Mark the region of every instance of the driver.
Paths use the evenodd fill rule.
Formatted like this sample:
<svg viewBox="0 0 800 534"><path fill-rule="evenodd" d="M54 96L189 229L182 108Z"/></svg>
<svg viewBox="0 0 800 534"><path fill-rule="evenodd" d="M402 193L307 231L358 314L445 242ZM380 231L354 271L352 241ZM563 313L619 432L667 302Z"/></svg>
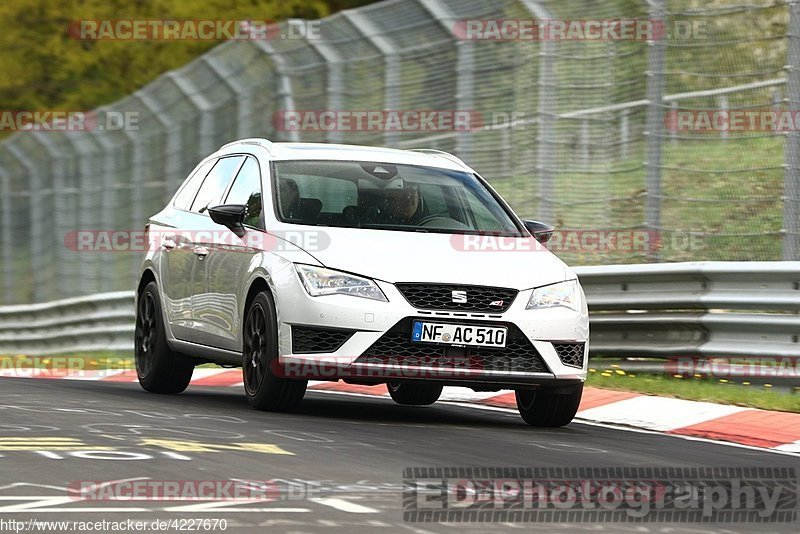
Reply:
<svg viewBox="0 0 800 534"><path fill-rule="evenodd" d="M397 224L414 225L422 218L420 193L417 186L405 184L403 188L397 189L390 189L386 191L387 211L387 222Z"/></svg>

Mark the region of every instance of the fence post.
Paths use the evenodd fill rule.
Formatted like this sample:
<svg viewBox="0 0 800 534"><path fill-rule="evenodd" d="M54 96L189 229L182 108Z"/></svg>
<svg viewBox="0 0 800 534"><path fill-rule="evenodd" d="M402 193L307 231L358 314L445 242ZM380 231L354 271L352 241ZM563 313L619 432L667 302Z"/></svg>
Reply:
<svg viewBox="0 0 800 534"><path fill-rule="evenodd" d="M629 151L629 146L628 146L630 137L629 124L629 120L630 110L626 108L621 111L620 116L620 132L619 137L620 141L620 155L621 159L627 159Z"/></svg>
<svg viewBox="0 0 800 534"><path fill-rule="evenodd" d="M474 42L467 40L459 40L454 30L455 17L441 0L418 0L421 6L427 10L448 33L456 40L455 44L457 57L456 70L457 75L455 100L456 104L456 111L465 111L475 113L474 92ZM459 157L468 161L472 153L472 140L474 133L469 130L457 130L456 135L456 152ZM470 115L470 125L474 128L477 117ZM504 146L503 154L511 154L511 146ZM492 127L491 123L487 124L484 117L484 124Z"/></svg>
<svg viewBox="0 0 800 534"><path fill-rule="evenodd" d="M677 134L678 128L677 130L677 124L671 128L669 134L671 145L674 146L676 145L678 140ZM670 110L671 116L677 118L678 106L677 102L673 100L670 103Z"/></svg>
<svg viewBox="0 0 800 534"><path fill-rule="evenodd" d="M783 247L783 260L800 260L800 133L795 128L787 133L785 144L784 165L784 191L783 230L784 234ZM788 110L796 110L800 104L800 3L791 1L787 45L786 84L786 98Z"/></svg>
<svg viewBox="0 0 800 534"><path fill-rule="evenodd" d="M76 230L83 231L100 229L97 225L97 205L93 188L97 187L96 180L101 173L95 172L95 163L99 157L96 150L87 150L85 144L90 138L88 133L80 132L67 135L66 139L70 143L78 161L78 186L81 191L78 200L78 213L76 217L77 226ZM100 291L98 284L98 259L97 254L91 253L81 254L76 261L78 265L77 269L80 274L76 280L76 294L81 295ZM96 147L96 142L91 142L92 146Z"/></svg>
<svg viewBox="0 0 800 534"><path fill-rule="evenodd" d="M536 217L545 222L552 222L555 215L553 207L554 185L554 157L555 151L550 144L555 135L554 125L557 120L556 98L555 49L555 41L550 39L540 40L538 94L538 111L537 162L539 210ZM554 18L549 12L534 0L521 0L524 7L536 18L542 20L550 20Z"/></svg>
<svg viewBox="0 0 800 534"><path fill-rule="evenodd" d="M3 280L4 300L9 298L13 295L14 283L14 276L15 269L13 269L11 263L14 257L12 247L11 206L11 197L10 178L7 172L0 166L0 217L2 217L0 225L0 239L3 261L4 259L3 272Z"/></svg>
<svg viewBox="0 0 800 534"><path fill-rule="evenodd" d="M665 60L665 37L648 41L649 50L648 54L647 93L648 104L646 118L646 177L645 228L660 231L661 227L661 196L662 192L661 181L661 155L664 119L663 121L664 70ZM665 0L650 0L650 18L657 27L665 27ZM649 255L649 261L658 261L658 251L652 251Z"/></svg>
<svg viewBox="0 0 800 534"><path fill-rule="evenodd" d="M153 116L160 124L166 134L164 148L164 157L165 163L163 168L164 194L163 199L165 203L171 199L177 187L182 181L184 177L181 174L180 137L175 133L175 121L165 113L160 110L155 99L146 91L141 90L136 93L139 100L142 104Z"/></svg>
<svg viewBox="0 0 800 534"><path fill-rule="evenodd" d="M75 289L72 278L67 276L67 269L69 260L66 255L63 230L72 226L67 223L68 212L64 193L65 165L66 154L54 146L52 132L35 131L30 134L43 148L47 156L52 201L51 206L52 211L46 219L51 223L43 238L51 247L55 247L55 251L48 250L51 262L55 262L52 271L55 280L48 280L48 286L52 288L52 293L47 296L48 300L73 296Z"/></svg>
<svg viewBox="0 0 800 534"><path fill-rule="evenodd" d="M102 178L101 199L99 204L100 228L107 231L115 227L116 219L114 210L116 206L117 192L114 173L116 169L114 159L118 157L119 144L113 143L103 131L94 130L90 134L100 148L98 158L102 158ZM118 283L118 274L112 265L101 266L99 274L99 291L107 291ZM98 116L105 115L109 108L98 108L96 111ZM92 179L97 177L88 177Z"/></svg>
<svg viewBox="0 0 800 534"><path fill-rule="evenodd" d="M171 71L166 74L173 82L179 90L191 103L200 114L199 135L199 152L204 155L208 155L215 151L218 147L214 145L214 140L213 135L214 129L213 106L192 81L187 78L183 77L179 71Z"/></svg>
<svg viewBox="0 0 800 534"><path fill-rule="evenodd" d="M342 110L343 85L342 74L343 69L342 60L335 48L319 39L305 38L308 44L325 61L327 90L327 106L329 111L338 112ZM342 131L338 128L332 128L326 133L327 141L333 143L342 143Z"/></svg>
<svg viewBox="0 0 800 534"><path fill-rule="evenodd" d="M358 10L344 10L343 14L369 41L383 55L384 61L384 111L390 111L399 110L399 103L400 65L394 44L380 33L380 29L376 27L372 21ZM387 147L398 147L399 137L398 132L386 128L384 135L384 142Z"/></svg>
<svg viewBox="0 0 800 534"><path fill-rule="evenodd" d="M288 68L285 60L281 55L269 41L260 39L253 42L265 53L268 54L274 65L280 80L278 86L278 92L277 99L282 103L282 111L291 111L295 109L291 80L288 72ZM291 130L286 133L289 141L296 142L300 142L300 132L296 130Z"/></svg>
<svg viewBox="0 0 800 534"><path fill-rule="evenodd" d="M29 155L25 153L13 142L7 142L5 145L11 155L19 162L20 166L24 169L29 181L29 218L31 238L28 244L29 251L32 287L30 298L32 302L42 302L47 300L46 287L42 279L44 271L45 260L43 246L43 242L45 214L42 204L42 177L37 169L30 161Z"/></svg>

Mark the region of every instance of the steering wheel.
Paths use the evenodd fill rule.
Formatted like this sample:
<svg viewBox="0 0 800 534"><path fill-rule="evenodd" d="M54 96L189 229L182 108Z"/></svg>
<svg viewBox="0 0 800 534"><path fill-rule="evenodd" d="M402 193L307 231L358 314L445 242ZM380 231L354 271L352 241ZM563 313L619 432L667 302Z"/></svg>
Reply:
<svg viewBox="0 0 800 534"><path fill-rule="evenodd" d="M445 215L449 214L446 210L441 212L429 214L425 216L417 222L417 226L423 226L427 224L432 221L439 219L451 219Z"/></svg>
<svg viewBox="0 0 800 534"><path fill-rule="evenodd" d="M469 229L469 227L460 222L449 217L444 217L440 215L429 215L420 220L417 225L421 227L432 227L434 226L440 229Z"/></svg>

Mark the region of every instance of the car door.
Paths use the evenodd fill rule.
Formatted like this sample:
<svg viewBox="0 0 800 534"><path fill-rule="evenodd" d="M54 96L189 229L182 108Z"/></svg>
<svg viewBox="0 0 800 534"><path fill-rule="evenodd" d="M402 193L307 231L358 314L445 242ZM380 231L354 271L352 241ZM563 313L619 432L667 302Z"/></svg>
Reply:
<svg viewBox="0 0 800 534"><path fill-rule="evenodd" d="M210 346L231 350L240 351L239 333L242 321L238 299L244 284L250 261L259 249L251 245L260 243L263 236L262 180L258 160L253 156L247 156L220 204L239 204L247 206L244 224L246 234L240 238L227 228L212 222L213 231L206 235L211 239L205 246L210 250L204 265L206 273L206 288L201 300L203 305L195 307L196 320L202 320L203 327L199 334L198 342Z"/></svg>
<svg viewBox="0 0 800 534"><path fill-rule="evenodd" d="M201 185L217 160L212 159L200 165L182 187L174 198L171 210L165 210L162 217L151 228L151 232L156 232L154 243L158 248L158 263L164 308L171 331L176 338L190 341L192 329L192 282L191 278L195 258L185 238L190 228L193 217L189 211Z"/></svg>
<svg viewBox="0 0 800 534"><path fill-rule="evenodd" d="M218 227L210 218L207 212L208 207L218 205L232 178L236 173L244 160L244 156L234 155L220 158L205 178L191 205L190 211L186 217L187 222L182 233L180 245L187 251L191 267L189 271L189 291L191 295L190 315L191 319L191 334L190 341L202 344L205 334L213 325L206 320L208 307L214 305L206 296L207 279L209 272L208 263L213 261L214 251L212 234Z"/></svg>

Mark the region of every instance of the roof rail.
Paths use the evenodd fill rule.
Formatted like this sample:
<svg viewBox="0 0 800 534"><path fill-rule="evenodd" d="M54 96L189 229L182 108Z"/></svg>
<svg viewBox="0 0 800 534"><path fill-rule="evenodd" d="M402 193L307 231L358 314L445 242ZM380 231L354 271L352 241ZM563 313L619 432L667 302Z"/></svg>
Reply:
<svg viewBox="0 0 800 534"><path fill-rule="evenodd" d="M434 155L438 155L443 157L451 161L462 165L466 167L469 167L465 162L456 156L450 153L437 149L417 148L409 149L409 151L423 153L428 153Z"/></svg>
<svg viewBox="0 0 800 534"><path fill-rule="evenodd" d="M263 138L246 138L227 143L219 148L219 150L226 148L235 144L252 144L261 146L265 148L270 152L273 143L267 139Z"/></svg>

